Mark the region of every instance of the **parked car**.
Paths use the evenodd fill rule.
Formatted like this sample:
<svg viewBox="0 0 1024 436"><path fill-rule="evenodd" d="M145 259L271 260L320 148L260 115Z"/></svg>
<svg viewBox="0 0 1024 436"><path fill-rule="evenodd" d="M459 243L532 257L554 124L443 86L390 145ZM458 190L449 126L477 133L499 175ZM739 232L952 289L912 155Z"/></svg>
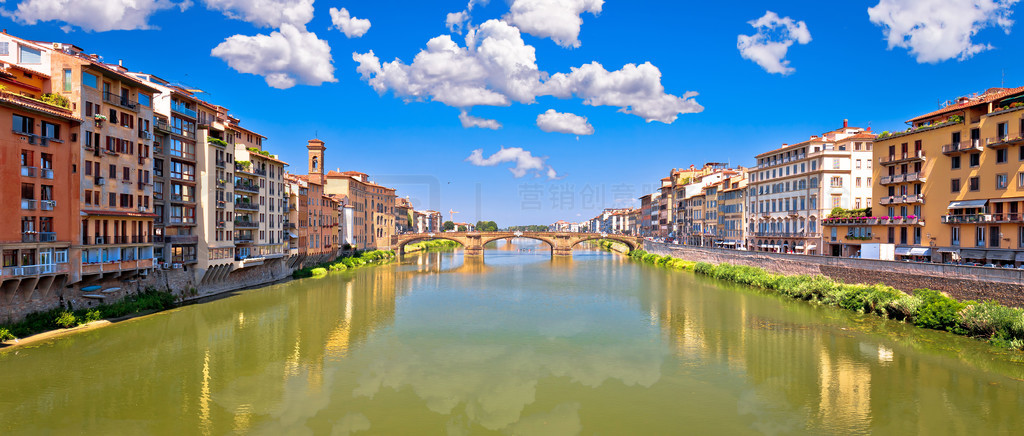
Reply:
<svg viewBox="0 0 1024 436"><path fill-rule="evenodd" d="M988 264L981 265L984 267L995 268L998 266L996 265L991 263L987 263Z"/></svg>
<svg viewBox="0 0 1024 436"><path fill-rule="evenodd" d="M1013 269L1015 268L1013 264L1004 264L1002 267L1002 268Z"/></svg>

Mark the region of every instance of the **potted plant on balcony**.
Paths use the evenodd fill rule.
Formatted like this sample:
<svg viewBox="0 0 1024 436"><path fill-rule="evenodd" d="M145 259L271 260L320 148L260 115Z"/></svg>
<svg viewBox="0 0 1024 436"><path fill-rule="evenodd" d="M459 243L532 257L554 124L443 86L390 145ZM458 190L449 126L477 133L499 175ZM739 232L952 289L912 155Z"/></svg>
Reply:
<svg viewBox="0 0 1024 436"><path fill-rule="evenodd" d="M108 120L107 116L100 114L96 114L95 116L94 114L94 119L96 127L102 127L104 121Z"/></svg>

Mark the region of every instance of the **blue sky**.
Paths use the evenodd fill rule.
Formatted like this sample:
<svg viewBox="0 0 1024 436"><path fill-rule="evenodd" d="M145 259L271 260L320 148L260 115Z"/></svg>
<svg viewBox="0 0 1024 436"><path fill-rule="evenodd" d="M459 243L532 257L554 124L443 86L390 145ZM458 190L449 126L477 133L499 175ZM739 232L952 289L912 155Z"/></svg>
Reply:
<svg viewBox="0 0 1024 436"><path fill-rule="evenodd" d="M6 0L2 19L8 32L28 39L69 41L112 62L123 59L126 66L206 91L202 98L229 107L245 126L269 136L266 148L293 163L293 172L305 172L305 141L315 136L328 142L327 167L362 171L410 196L419 207L461 211L456 220L493 219L501 225L582 220L650 191L671 168L712 161L751 165L755 154L841 126L842 120L877 131L899 129L907 118L935 109L939 102L992 87L1024 85L1023 41L1013 20L1018 0L969 0L958 6L942 0L882 0L825 3L805 1L708 3L596 0L495 0L473 6L460 34L446 27L447 14L467 11L466 1L193 0L184 8L166 0ZM405 70L431 38L447 34L458 47L466 47L466 29L499 42L490 53L470 58L484 64L435 63L427 67L452 75L444 80L402 79L402 75L370 71L380 63L355 61L352 53L373 54L384 64L399 58ZM518 62L509 70L492 66L503 58L521 62L531 46L535 51L535 69L553 76L596 61L602 68L595 77L612 78L625 65L649 63L659 71L663 95L649 79L622 86L564 74L560 85L542 75L532 85L508 84L506 71L525 71ZM466 106L467 115L500 123L501 129L463 127L458 106L485 100L444 95L440 87L461 83L482 64L486 74L472 91L508 101L509 106ZM738 48L738 36L758 33L751 21L771 25L755 43L791 42L782 65L770 46L755 45L745 59ZM585 134L541 130L537 116L550 111L585 117L594 134L568 115L553 128ZM371 22L370 28L356 21L347 34L332 22L331 8ZM510 171L515 161L480 167L467 160L477 151L476 164L520 157L522 178ZM577 48L571 37L577 10L581 12ZM646 105L624 114L618 105ZM430 195L430 186L440 187L439 196ZM608 105L584 105L584 98ZM371 87L375 77L384 94ZM896 46L889 48L887 29Z"/></svg>

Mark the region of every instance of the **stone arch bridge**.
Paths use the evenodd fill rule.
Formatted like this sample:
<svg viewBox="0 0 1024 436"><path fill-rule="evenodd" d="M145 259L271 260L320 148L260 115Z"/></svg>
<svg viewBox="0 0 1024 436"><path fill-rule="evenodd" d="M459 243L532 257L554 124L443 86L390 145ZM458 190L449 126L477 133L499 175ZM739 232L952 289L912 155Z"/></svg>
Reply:
<svg viewBox="0 0 1024 436"><path fill-rule="evenodd" d="M483 256L484 245L490 242L503 239L524 238L542 241L549 245L553 256L571 256L573 247L582 242L590 240L606 239L615 241L625 244L631 251L642 247L642 239L638 237L611 234L595 233L561 232L519 232L498 231L494 232L449 232L405 234L393 236L391 246L398 255L403 255L406 244L435 239L443 239L455 241L463 246L466 256Z"/></svg>

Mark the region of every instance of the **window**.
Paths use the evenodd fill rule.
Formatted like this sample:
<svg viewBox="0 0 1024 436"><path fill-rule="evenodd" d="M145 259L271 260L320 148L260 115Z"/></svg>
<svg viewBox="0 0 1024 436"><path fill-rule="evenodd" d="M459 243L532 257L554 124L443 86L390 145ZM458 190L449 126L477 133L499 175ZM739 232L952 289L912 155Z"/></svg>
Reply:
<svg viewBox="0 0 1024 436"><path fill-rule="evenodd" d="M831 199L832 208L842 207L842 199L841 195L833 195L832 194Z"/></svg>
<svg viewBox="0 0 1024 436"><path fill-rule="evenodd" d="M961 168L961 157L959 156L953 156L951 159L951 169L955 170ZM1024 146L1022 146L1022 153L1024 153Z"/></svg>
<svg viewBox="0 0 1024 436"><path fill-rule="evenodd" d="M862 186L862 178L860 177L856 177L855 180L855 187L857 188L861 188Z"/></svg>
<svg viewBox="0 0 1024 436"><path fill-rule="evenodd" d="M98 88L98 78L97 76L87 72L82 72L82 85L94 88Z"/></svg>
<svg viewBox="0 0 1024 436"><path fill-rule="evenodd" d="M960 244L960 227L956 226L952 227L951 228L951 245L955 246L959 246Z"/></svg>
<svg viewBox="0 0 1024 436"><path fill-rule="evenodd" d="M43 121L41 124L41 132L42 136L47 138L60 140L60 127L59 125Z"/></svg>
<svg viewBox="0 0 1024 436"><path fill-rule="evenodd" d="M996 177L996 188L999 189L1006 189L1008 184L1008 178L1007 174L997 174Z"/></svg>
<svg viewBox="0 0 1024 436"><path fill-rule="evenodd" d="M72 89L72 69L63 69L63 90L66 92L70 92Z"/></svg>
<svg viewBox="0 0 1024 436"><path fill-rule="evenodd" d="M1008 160L1008 150L1009 149L1004 148L996 150L996 162L999 163L1006 163Z"/></svg>
<svg viewBox="0 0 1024 436"><path fill-rule="evenodd" d="M840 169L840 165L841 165L840 159L836 158L837 159L833 159L833 169Z"/></svg>
<svg viewBox="0 0 1024 436"><path fill-rule="evenodd" d="M840 176L833 176L831 179L831 187L835 188L837 187L841 187L843 186L842 177Z"/></svg>
<svg viewBox="0 0 1024 436"><path fill-rule="evenodd" d="M19 55L20 63L29 64L41 64L41 51L24 46L19 45Z"/></svg>
<svg viewBox="0 0 1024 436"><path fill-rule="evenodd" d="M6 56L10 54L9 51L9 42L0 42L0 56ZM3 265L6 266L10 266L8 265Z"/></svg>
<svg viewBox="0 0 1024 436"><path fill-rule="evenodd" d="M976 167L980 165L980 153L973 153L969 155L969 166L972 167Z"/></svg>
<svg viewBox="0 0 1024 436"><path fill-rule="evenodd" d="M969 180L969 190L972 191L976 191L980 190L980 178L978 177L971 177Z"/></svg>
<svg viewBox="0 0 1024 436"><path fill-rule="evenodd" d="M960 178L955 178L957 179L951 179L951 192L953 193L957 193L960 191L961 187ZM1024 178L1021 179L1024 180Z"/></svg>
<svg viewBox="0 0 1024 436"><path fill-rule="evenodd" d="M17 133L26 134L34 134L34 119L32 118L19 115L15 114L12 120L12 126L13 130Z"/></svg>
<svg viewBox="0 0 1024 436"><path fill-rule="evenodd" d="M982 226L977 226L976 231L976 247L985 247L985 228Z"/></svg>

